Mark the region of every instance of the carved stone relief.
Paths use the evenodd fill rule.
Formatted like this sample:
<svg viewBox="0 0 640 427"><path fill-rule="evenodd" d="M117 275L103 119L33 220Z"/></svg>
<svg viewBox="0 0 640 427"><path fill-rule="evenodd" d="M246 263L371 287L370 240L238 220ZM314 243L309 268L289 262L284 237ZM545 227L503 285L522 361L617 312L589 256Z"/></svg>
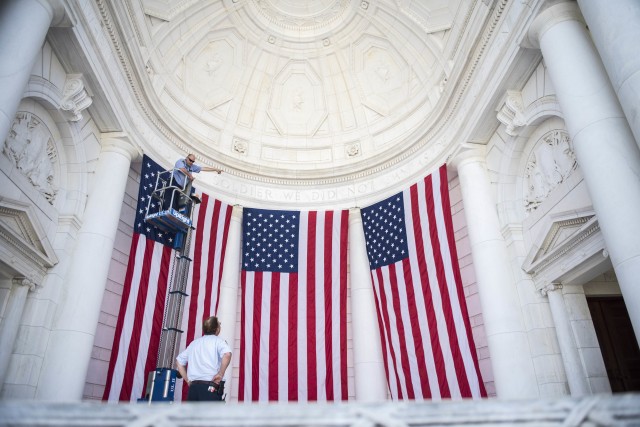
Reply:
<svg viewBox="0 0 640 427"><path fill-rule="evenodd" d="M3 146L3 153L13 162L16 167L45 198L52 205L58 190L54 183L54 166L57 159L57 154L51 133L36 115L26 112L18 112Z"/></svg>
<svg viewBox="0 0 640 427"><path fill-rule="evenodd" d="M553 190L566 180L577 167L577 163L571 145L569 136L565 131L555 130L544 135L536 144L527 163L524 178L525 185L524 198L525 207L527 211L535 210L548 196Z"/></svg>
<svg viewBox="0 0 640 427"><path fill-rule="evenodd" d="M243 140L239 139L234 139L233 142L233 151L237 153L242 155L246 155L247 154L248 146L247 142Z"/></svg>
<svg viewBox="0 0 640 427"><path fill-rule="evenodd" d="M361 148L359 143L354 143L346 146L345 150L348 157L356 157L360 155L361 153Z"/></svg>

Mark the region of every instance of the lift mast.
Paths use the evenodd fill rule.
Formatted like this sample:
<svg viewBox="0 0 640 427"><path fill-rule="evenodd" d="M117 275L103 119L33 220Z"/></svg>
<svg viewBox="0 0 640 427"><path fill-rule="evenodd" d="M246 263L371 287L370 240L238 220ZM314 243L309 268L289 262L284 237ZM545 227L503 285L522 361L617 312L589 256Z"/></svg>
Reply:
<svg viewBox="0 0 640 427"><path fill-rule="evenodd" d="M193 205L201 202L198 198L192 195L191 181L182 186L178 185L175 179L175 174L183 173L174 169L161 172L157 177L155 187L148 202L145 221L167 232L176 234L176 238L174 243L175 255L170 272L169 290L163 318L163 325L161 333L156 369L148 374L145 397L138 400L150 403L154 401L169 402L174 401L175 384L178 373L174 368L175 359L182 334L181 326L185 302L188 295L186 291L189 269L191 262L190 253L191 237L194 230L192 218Z"/></svg>

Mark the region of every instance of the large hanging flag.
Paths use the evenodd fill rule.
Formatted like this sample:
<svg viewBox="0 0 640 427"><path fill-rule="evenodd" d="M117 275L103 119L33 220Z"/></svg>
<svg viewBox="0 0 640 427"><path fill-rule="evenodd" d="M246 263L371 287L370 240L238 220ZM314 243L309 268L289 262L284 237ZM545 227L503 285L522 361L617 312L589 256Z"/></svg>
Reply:
<svg viewBox="0 0 640 427"><path fill-rule="evenodd" d="M239 395L239 401L338 401L347 399L347 340L346 319L348 211L305 212L251 209L245 208L243 214L243 248L241 282L242 290Z"/></svg>
<svg viewBox="0 0 640 427"><path fill-rule="evenodd" d="M361 211L375 297L385 369L390 393L394 400L413 399L472 398L487 397L480 373L461 281L451 216L446 164L438 171L408 189Z"/></svg>
<svg viewBox="0 0 640 427"><path fill-rule="evenodd" d="M130 252L109 366L103 400L116 401L134 401L143 396L148 373L156 368L161 331L175 252L172 248L176 236L153 227L144 221L147 203L155 186L157 174L164 169L145 155L143 159L137 208ZM201 334L202 318L216 314L232 207L203 194L202 203L196 206L193 215L195 230L192 235L189 278L186 291L189 296L186 300L180 348L186 348L186 344ZM176 381L175 399L180 400L182 393L182 381Z"/></svg>

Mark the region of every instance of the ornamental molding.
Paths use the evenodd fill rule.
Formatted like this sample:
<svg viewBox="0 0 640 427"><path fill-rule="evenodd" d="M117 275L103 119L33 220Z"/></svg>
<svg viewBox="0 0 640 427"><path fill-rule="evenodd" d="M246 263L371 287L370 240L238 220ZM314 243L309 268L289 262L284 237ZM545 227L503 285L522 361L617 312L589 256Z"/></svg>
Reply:
<svg viewBox="0 0 640 427"><path fill-rule="evenodd" d="M146 15L166 21L170 21L176 17L176 16L201 0L142 0L143 8ZM130 2L123 2L127 4Z"/></svg>
<svg viewBox="0 0 640 427"><path fill-rule="evenodd" d="M312 14L307 16L297 15L299 16L284 13L279 10L268 0L252 0L251 2L260 15L273 24L290 31L298 31L317 30L327 26L339 19L345 12L351 0L333 0L333 4L316 14Z"/></svg>
<svg viewBox="0 0 640 427"><path fill-rule="evenodd" d="M441 7L437 7L441 5L430 2L424 0L420 2L412 2L404 0L396 0L395 2L397 7L401 12L405 16L414 22L424 31L428 34L451 29L454 15L449 8L451 6Z"/></svg>
<svg viewBox="0 0 640 427"><path fill-rule="evenodd" d="M546 95L537 99L525 107L523 103L522 94L520 91L508 90L500 101L496 116L499 122L505 126L505 132L512 137L524 136L526 127L536 122L539 118L547 116L557 116L562 117L561 109L555 95Z"/></svg>
<svg viewBox="0 0 640 427"><path fill-rule="evenodd" d="M498 121L505 125L507 134L511 136L518 136L520 132L516 130L526 124L524 116L522 97L522 93L518 91L507 91L501 107L498 111L497 116Z"/></svg>
<svg viewBox="0 0 640 427"><path fill-rule="evenodd" d="M85 81L82 74L68 74L65 83L63 93L63 97L60 103L60 109L66 112L70 122L77 122L83 119L82 111L86 109L91 105L93 101L85 87Z"/></svg>

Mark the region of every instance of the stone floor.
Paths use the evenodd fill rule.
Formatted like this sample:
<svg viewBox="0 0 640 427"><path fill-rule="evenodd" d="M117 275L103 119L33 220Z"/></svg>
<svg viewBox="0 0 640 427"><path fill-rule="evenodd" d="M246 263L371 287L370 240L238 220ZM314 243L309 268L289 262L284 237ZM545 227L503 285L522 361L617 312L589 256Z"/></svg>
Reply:
<svg viewBox="0 0 640 427"><path fill-rule="evenodd" d="M0 426L128 426L132 427L161 426L305 426L395 427L414 426L537 426L607 426L640 426L640 394L620 394L616 395L600 395L577 399L568 398L531 401L502 401L498 400L427 403L397 403L387 402L379 404L342 403L332 404L196 404L106 404L87 402L76 404L60 404L36 402L0 402Z"/></svg>

